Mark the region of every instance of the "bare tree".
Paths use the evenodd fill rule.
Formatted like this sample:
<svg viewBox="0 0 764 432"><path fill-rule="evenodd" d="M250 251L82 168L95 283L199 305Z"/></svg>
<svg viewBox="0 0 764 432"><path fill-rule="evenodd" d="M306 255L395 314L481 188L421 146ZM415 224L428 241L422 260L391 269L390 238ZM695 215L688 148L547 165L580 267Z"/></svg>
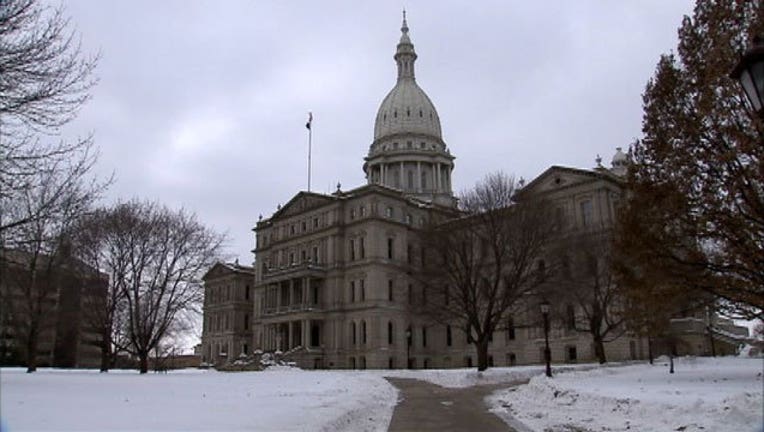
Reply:
<svg viewBox="0 0 764 432"><path fill-rule="evenodd" d="M106 277L106 285L100 294L85 297L86 303L84 320L89 326L97 331L100 336L98 343L101 353L100 371L105 373L115 364L117 355L126 349L127 343L125 331L126 313L126 300L122 283L126 272L128 248L123 248L111 213L105 209L97 209L81 218L78 222L73 238L74 252L81 261L87 264L87 269L99 276Z"/></svg>
<svg viewBox="0 0 764 432"><path fill-rule="evenodd" d="M419 308L436 321L455 325L465 331L469 341L474 342L477 352L477 370L485 370L488 366L488 344L492 334L516 312L544 279L548 272L542 261L545 245L553 231L548 206L543 202L530 199L514 202L516 187L514 180L501 172L489 175L472 189L460 195L461 217L434 224L423 233L423 244L427 252L422 268L421 279L428 299Z"/></svg>
<svg viewBox="0 0 764 432"><path fill-rule="evenodd" d="M58 166L51 170L36 173L40 186L26 190L8 210L20 219L29 218L30 222L15 226L4 233L4 247L0 248L0 261L4 269L0 274L0 282L9 301L3 305L13 316L18 339L23 341L26 362L29 373L36 370L37 352L40 335L52 325L51 318L56 307L57 299L63 278L73 277L78 271L79 264L71 258L71 234L74 221L85 212L99 195L101 188L96 184L87 182L84 177L89 168L89 161L79 160L71 166L62 167ZM52 201L56 203L44 216L28 217L39 208L40 203Z"/></svg>
<svg viewBox="0 0 764 432"><path fill-rule="evenodd" d="M92 140L89 136L71 143L52 138L61 126L72 120L89 97L89 92L96 81L92 76L98 56L84 57L61 7L54 10L38 4L36 0L5 0L0 3L0 236L10 229L55 214L67 185L60 175L56 175L58 191L43 183L49 178L39 173L58 171L61 165L91 165ZM34 201L35 206L26 208L24 212L11 212L8 208L20 204L29 193L45 199ZM45 188L45 193L31 191Z"/></svg>
<svg viewBox="0 0 764 432"><path fill-rule="evenodd" d="M608 229L593 233L571 234L556 241L553 252L557 261L555 274L550 278L550 283L544 286L548 296L558 299L557 303L561 305L558 315L563 327L591 335L596 357L601 364L607 362L604 344L621 336L625 332L624 316L621 312L623 304L613 270L612 234Z"/></svg>
<svg viewBox="0 0 764 432"><path fill-rule="evenodd" d="M102 237L106 239L99 250L101 267L110 277L111 290L116 302L110 306L121 308L124 301L124 330L127 341L126 350L139 358L141 374L147 372L149 355L165 338L184 324L187 314L199 312L198 308L203 298L201 276L215 261L223 238L200 224L193 215L185 211L174 211L154 203L132 201L112 207L105 212Z"/></svg>

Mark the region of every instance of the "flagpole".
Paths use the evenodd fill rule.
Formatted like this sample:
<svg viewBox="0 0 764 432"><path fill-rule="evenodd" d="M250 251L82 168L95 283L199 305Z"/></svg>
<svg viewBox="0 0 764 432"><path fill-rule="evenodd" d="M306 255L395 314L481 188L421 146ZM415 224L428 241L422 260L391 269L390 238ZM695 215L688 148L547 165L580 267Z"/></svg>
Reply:
<svg viewBox="0 0 764 432"><path fill-rule="evenodd" d="M306 126L308 130L308 180L307 189L309 193L311 190L311 162L312 140L312 112L309 112L308 122Z"/></svg>

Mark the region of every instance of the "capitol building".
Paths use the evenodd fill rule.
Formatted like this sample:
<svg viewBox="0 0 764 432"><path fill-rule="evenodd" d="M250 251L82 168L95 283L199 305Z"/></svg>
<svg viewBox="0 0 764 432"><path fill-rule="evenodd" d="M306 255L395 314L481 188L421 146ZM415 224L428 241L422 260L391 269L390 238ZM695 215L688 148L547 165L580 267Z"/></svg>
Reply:
<svg viewBox="0 0 764 432"><path fill-rule="evenodd" d="M421 287L413 275L416 258L421 252L419 235L430 213L456 214L457 200L451 190L456 161L441 133L441 119L432 100L418 84L415 69L417 57L405 17L394 57L397 67L396 84L383 99L376 115L373 139L361 164L367 180L362 186L329 194L301 191L269 217L261 218L254 228L256 245L254 267L220 262L206 273L202 351L203 361L220 365L254 353L279 351L303 368L439 368L475 366L476 350L460 327L433 322L408 306ZM592 169L552 166L524 186L523 193L544 194L566 219L565 229L571 232L609 232L623 191L627 157L619 148L608 168L599 163ZM524 317L515 317L514 322L527 325L508 325L495 332L489 346L489 365L502 366L543 362L544 335L537 309L525 308ZM550 335L552 362L597 361L590 335L563 325L553 325ZM609 361L647 358L647 341L624 332L604 345ZM701 351L705 342L701 336L690 348Z"/></svg>

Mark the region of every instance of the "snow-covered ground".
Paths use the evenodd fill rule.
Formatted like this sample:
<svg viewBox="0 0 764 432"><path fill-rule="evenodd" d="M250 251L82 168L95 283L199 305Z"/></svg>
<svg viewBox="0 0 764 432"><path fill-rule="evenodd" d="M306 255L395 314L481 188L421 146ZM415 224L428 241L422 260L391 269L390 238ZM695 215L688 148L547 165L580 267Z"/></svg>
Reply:
<svg viewBox="0 0 764 432"><path fill-rule="evenodd" d="M493 411L515 425L509 414L533 431L707 431L764 432L764 384L762 380L764 360L760 358L688 358L676 359L674 374L668 374L668 362L662 359L653 366L645 364L564 373L548 379L544 376L536 376L526 385L498 392L488 399ZM521 426L517 430L527 430Z"/></svg>
<svg viewBox="0 0 764 432"><path fill-rule="evenodd" d="M0 369L0 431L46 431L75 430L82 431L145 430L174 431L208 430L309 431L385 431L390 422L399 394L383 377L389 376L420 379L451 388L485 384L510 383L531 379L529 384L497 392L488 399L493 411L521 431L751 431L762 432L764 407L762 373L764 360L740 358L683 358L676 361L676 374L669 375L666 362L620 366L579 365L556 367L553 380L546 379L540 366L493 368L478 374L475 369L368 371L303 371L291 368L273 368L263 372L222 373L210 370L186 370L160 374L140 375L132 371L114 371L102 375L96 371L43 369L34 374L26 374L23 369Z"/></svg>
<svg viewBox="0 0 764 432"><path fill-rule="evenodd" d="M186 370L167 373L139 375L135 372L117 371L101 374L96 371L42 369L33 374L26 374L23 369L1 369L0 377L0 431L112 431L116 430L207 431L315 431L319 430L384 431L388 427L397 398L397 390L379 375L360 372L280 370L261 372L226 373L211 371Z"/></svg>

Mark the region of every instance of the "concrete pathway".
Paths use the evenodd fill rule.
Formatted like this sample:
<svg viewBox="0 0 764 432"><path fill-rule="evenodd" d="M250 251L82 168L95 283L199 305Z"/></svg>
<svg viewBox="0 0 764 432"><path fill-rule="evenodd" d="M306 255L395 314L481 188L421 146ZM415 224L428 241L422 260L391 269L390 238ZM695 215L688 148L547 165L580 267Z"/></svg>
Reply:
<svg viewBox="0 0 764 432"><path fill-rule="evenodd" d="M515 431L497 416L490 412L483 399L497 389L509 387L520 383L508 383L493 385L483 385L464 388L450 389L415 379L385 378L400 390L399 403L395 408L388 432L429 431L445 432L470 431L492 432L497 431Z"/></svg>

